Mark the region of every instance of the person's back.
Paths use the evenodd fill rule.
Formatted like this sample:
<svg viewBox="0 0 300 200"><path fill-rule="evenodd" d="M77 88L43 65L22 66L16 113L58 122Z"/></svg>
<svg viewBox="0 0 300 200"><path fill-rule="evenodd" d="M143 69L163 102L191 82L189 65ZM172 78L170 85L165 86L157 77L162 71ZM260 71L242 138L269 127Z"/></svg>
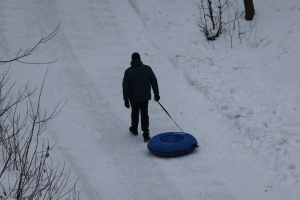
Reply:
<svg viewBox="0 0 300 200"><path fill-rule="evenodd" d="M143 64L138 53L134 53L132 56L131 66L125 72L122 85L123 85L123 98L125 102L125 107L129 108L131 103L132 111L131 117L132 121L132 127L131 125L130 130L134 135L138 135L138 130L137 132L139 116L139 111L141 111L141 121L144 139L146 142L150 139L149 135L149 131L148 102L151 98L151 86L155 95L155 100L158 101L160 97L159 96L159 91L156 77L152 70L149 66Z"/></svg>
<svg viewBox="0 0 300 200"><path fill-rule="evenodd" d="M142 101L146 101L151 99L151 85L155 94L159 94L157 80L152 70L149 66L143 64L141 60L133 60L131 63L131 67L128 68L125 72L125 74L123 82L124 100L128 99L132 102Z"/></svg>

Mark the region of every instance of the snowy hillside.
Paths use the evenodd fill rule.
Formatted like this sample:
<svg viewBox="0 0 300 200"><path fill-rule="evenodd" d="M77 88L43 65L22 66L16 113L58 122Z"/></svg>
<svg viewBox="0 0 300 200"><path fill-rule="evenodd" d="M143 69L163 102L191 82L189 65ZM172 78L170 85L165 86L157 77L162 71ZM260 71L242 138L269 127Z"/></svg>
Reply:
<svg viewBox="0 0 300 200"><path fill-rule="evenodd" d="M229 35L224 33L216 40L212 42L207 41L197 25L199 14L195 1L169 0L91 0L87 1L63 0L50 1L44 0L1 0L0 5L0 57L4 59L13 58L20 48L25 49L50 33L61 23L60 28L55 37L43 45L32 55L22 60L28 62L47 62L60 58L55 63L50 64L42 98L42 106L50 110L60 101L68 101L60 114L49 122L43 137L56 144L50 155L53 160L65 162L67 167L71 169L70 185L79 178L77 189L81 191L81 199L87 200L112 199L168 199L241 200L295 200L299 199L300 163L300 122L300 67L300 40L298 35L300 30L300 2L296 0L266 0L254 1L256 28L241 41L234 36L232 48ZM184 131L197 137L200 147L190 155L169 159L158 158L150 154L139 130L139 136L135 137L129 133L130 119L130 111L124 107L122 95L122 81L125 69L130 66L132 52L139 52L144 63L151 66L157 77L160 90L161 102ZM17 81L16 88L24 88L24 84L30 80L30 88L40 87L48 65L25 65L14 61L10 68L10 83ZM149 104L150 128L150 136L169 131L180 131L157 103L151 100ZM7 177L15 172L11 171L0 179L2 187L8 187L9 183ZM238 0L239 13L244 11L243 1ZM10 66L1 64L1 72L6 70ZM241 23L246 27L250 23L242 19Z"/></svg>
<svg viewBox="0 0 300 200"><path fill-rule="evenodd" d="M257 26L257 30L249 36L249 40L240 42L237 37L231 50L229 41L224 44L225 38L220 38L212 43L204 41L201 34L197 32L196 19L198 15L196 9L189 11L195 3L165 1L146 4L142 1L132 1L145 26L150 32L150 38L173 64L175 68L179 69L190 84L204 96L215 104L217 110L225 117L229 119L234 127L247 138L244 142L245 147L252 148L254 152L265 157L276 169L279 181L297 182L300 174L296 166L300 164L298 159L299 151L299 102L300 98L299 87L299 81L300 69L298 64L300 60L299 53L300 47L298 35L300 28L300 3L296 1L269 2L265 1L255 2ZM241 12L243 4L239 3ZM183 8L187 12L182 12Z"/></svg>

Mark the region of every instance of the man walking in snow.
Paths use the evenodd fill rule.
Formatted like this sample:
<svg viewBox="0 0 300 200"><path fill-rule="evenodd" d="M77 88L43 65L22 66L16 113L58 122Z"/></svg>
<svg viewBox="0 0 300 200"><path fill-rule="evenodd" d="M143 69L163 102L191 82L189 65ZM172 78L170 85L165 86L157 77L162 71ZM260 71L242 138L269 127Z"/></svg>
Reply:
<svg viewBox="0 0 300 200"><path fill-rule="evenodd" d="M149 133L149 127L148 104L151 97L151 86L154 93L154 100L157 101L160 99L158 85L156 77L154 73L150 67L142 63L139 53L133 53L132 56L131 66L125 72L122 85L123 87L123 98L125 102L125 107L130 109L130 104L132 109L131 116L131 125L129 131L134 135L138 135L139 112L141 112L141 126L143 133L144 141L146 142L150 140Z"/></svg>

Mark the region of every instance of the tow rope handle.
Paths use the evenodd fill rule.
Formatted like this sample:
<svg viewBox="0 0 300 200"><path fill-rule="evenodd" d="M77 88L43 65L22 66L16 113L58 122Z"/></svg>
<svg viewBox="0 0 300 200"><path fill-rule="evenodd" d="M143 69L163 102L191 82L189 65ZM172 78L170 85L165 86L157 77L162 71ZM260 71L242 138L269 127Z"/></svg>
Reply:
<svg viewBox="0 0 300 200"><path fill-rule="evenodd" d="M162 108L168 115L173 121L182 132L184 132L174 120L164 107L163 107L159 101L157 101L158 103Z"/></svg>

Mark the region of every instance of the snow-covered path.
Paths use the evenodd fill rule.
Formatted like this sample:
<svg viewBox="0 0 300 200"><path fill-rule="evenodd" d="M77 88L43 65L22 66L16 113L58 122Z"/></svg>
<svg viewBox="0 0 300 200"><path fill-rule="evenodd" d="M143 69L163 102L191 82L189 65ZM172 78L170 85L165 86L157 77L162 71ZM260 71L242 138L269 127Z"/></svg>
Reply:
<svg viewBox="0 0 300 200"><path fill-rule="evenodd" d="M243 138L227 119L219 114L214 105L187 83L180 70L176 70L170 61L155 45L155 38L151 38L135 10L132 2L125 0L116 1L100 0L79 1L59 0L53 1L41 0L37 1L27 0L18 5L15 1L8 0L0 3L3 11L16 9L20 18L28 19L23 29L28 32L28 39L32 30L37 37L45 36L61 21L61 27L55 38L31 58L51 59L61 57L56 63L50 65L45 91L45 104L50 107L60 100L69 99L64 109L48 126L47 132L57 145L55 152L65 159L75 178L80 177L79 185L82 191L82 199L171 199L197 199L240 200L291 199L285 186L275 181L273 172L265 162L256 157L251 148L246 148L242 144ZM130 111L123 106L121 84L124 71L129 65L131 53L140 51L143 62L151 66L158 77L161 96L161 102L185 131L194 135L200 144L200 148L190 155L178 158L166 159L158 158L151 155L142 141L141 133L137 138L127 132L130 122ZM149 108L151 136L166 131L178 131L178 129L156 103L151 100ZM29 79L38 82L37 74L44 74L45 66L30 66L35 72L28 72L18 64L12 67L13 77L23 76L25 82ZM17 22L6 26L6 38L12 33L9 28L21 25ZM8 12L4 15L13 18Z"/></svg>

